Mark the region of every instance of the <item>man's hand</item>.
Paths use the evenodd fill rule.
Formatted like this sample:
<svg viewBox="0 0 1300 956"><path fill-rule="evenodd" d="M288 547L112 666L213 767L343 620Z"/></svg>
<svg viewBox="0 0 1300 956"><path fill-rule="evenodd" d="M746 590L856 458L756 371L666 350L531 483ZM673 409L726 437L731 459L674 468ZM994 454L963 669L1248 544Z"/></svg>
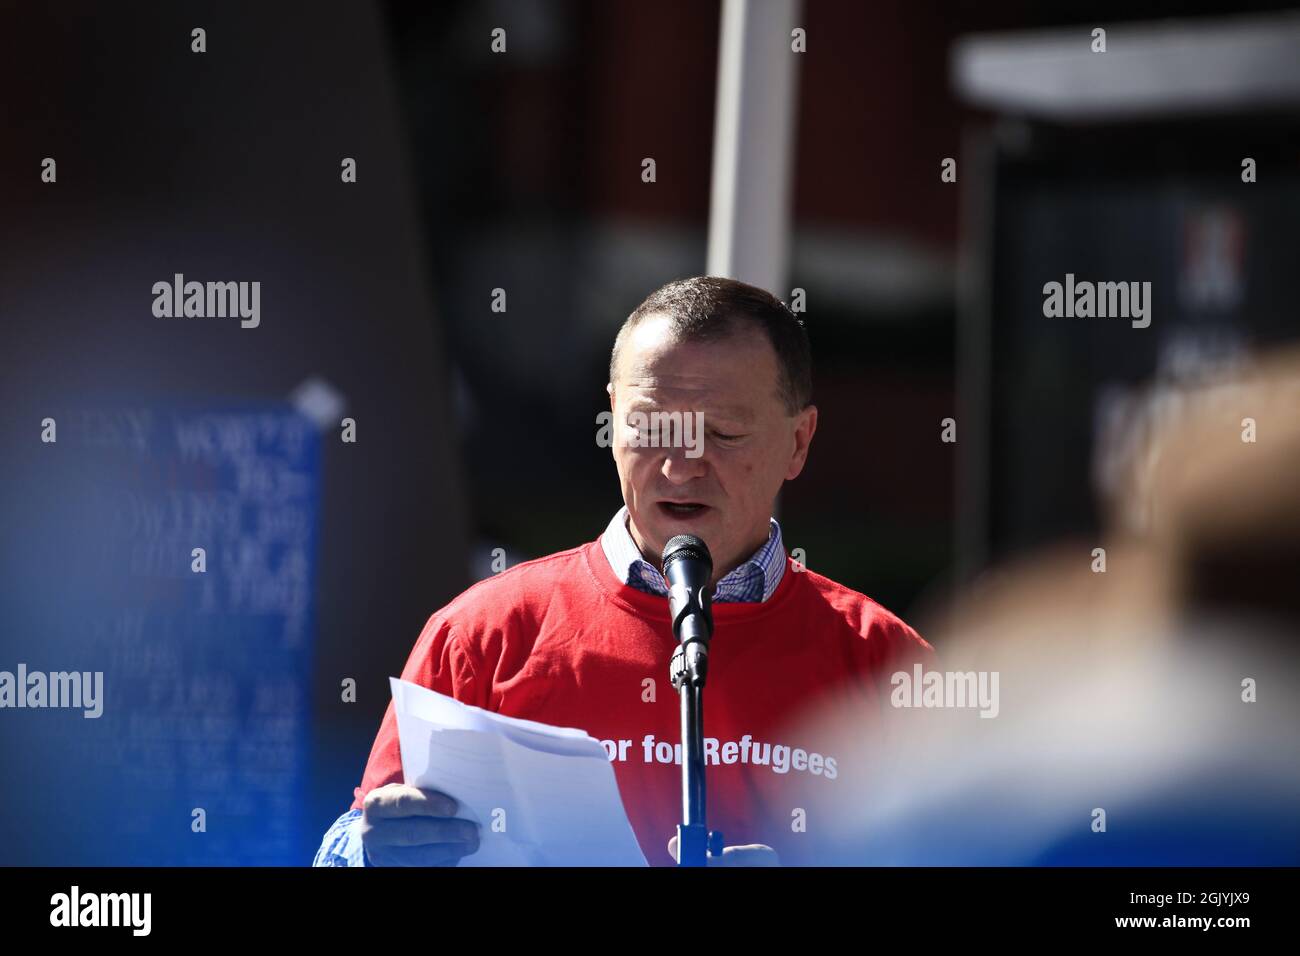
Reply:
<svg viewBox="0 0 1300 956"><path fill-rule="evenodd" d="M455 799L438 791L421 789L404 784L394 783L369 791L364 800L360 834L367 859L374 866L456 866L461 858L476 852L479 847L478 823L453 817L459 806Z"/></svg>
<svg viewBox="0 0 1300 956"><path fill-rule="evenodd" d="M725 846L721 857L707 856L707 866L742 867L774 867L780 865L778 856L775 850L769 846L760 844ZM673 834L668 844L669 853L673 859L677 861L677 836Z"/></svg>

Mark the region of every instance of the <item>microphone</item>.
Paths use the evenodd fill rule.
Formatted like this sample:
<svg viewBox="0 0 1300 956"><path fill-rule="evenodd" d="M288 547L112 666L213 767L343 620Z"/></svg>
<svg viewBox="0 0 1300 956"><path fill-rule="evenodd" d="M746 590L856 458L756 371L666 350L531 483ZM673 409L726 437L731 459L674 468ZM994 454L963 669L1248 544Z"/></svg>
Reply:
<svg viewBox="0 0 1300 956"><path fill-rule="evenodd" d="M708 652L713 626L711 606L712 590L710 584L713 568L712 558L704 541L694 535L682 534L668 540L662 554L663 573L669 588L669 603L674 638L680 643L681 664L692 686L703 687L707 673Z"/></svg>

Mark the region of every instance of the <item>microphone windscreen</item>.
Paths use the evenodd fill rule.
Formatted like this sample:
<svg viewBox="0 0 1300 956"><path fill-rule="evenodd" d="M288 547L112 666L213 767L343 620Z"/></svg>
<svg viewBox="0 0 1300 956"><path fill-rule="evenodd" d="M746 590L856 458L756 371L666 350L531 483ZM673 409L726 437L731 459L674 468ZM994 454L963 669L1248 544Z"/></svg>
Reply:
<svg viewBox="0 0 1300 956"><path fill-rule="evenodd" d="M694 535L686 534L681 534L668 539L662 554L662 565L665 574L670 563L679 560L689 558L705 562L711 570L712 566L711 555L707 546L702 539Z"/></svg>

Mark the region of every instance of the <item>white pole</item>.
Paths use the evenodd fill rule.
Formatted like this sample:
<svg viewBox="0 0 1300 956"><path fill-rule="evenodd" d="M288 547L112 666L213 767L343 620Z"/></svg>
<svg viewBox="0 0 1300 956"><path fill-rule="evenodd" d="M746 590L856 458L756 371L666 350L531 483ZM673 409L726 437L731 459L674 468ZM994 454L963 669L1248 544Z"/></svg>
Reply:
<svg viewBox="0 0 1300 956"><path fill-rule="evenodd" d="M801 0L723 0L720 43L708 247L707 274L734 278L764 288L783 300L788 299L787 280L790 219L790 195L798 58L804 54L792 51L792 32L797 26Z"/></svg>

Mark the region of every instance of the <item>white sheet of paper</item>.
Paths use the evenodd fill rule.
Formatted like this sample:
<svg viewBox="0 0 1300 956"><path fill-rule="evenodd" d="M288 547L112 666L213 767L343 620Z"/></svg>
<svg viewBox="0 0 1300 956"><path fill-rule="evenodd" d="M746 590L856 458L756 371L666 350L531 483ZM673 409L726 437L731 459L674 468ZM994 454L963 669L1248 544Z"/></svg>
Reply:
<svg viewBox="0 0 1300 956"><path fill-rule="evenodd" d="M411 682L390 677L405 784L445 792L461 803L456 816L480 823L480 850L462 859L459 866L648 866L626 814L605 748L585 731L503 716L461 702Z"/></svg>

